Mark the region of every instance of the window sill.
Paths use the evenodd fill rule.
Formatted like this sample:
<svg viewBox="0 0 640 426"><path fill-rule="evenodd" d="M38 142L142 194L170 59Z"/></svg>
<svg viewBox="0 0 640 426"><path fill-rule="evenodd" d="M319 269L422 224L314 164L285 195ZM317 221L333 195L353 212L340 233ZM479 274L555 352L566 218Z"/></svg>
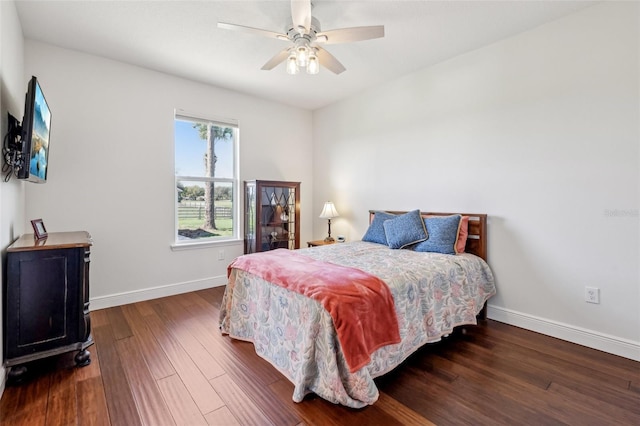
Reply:
<svg viewBox="0 0 640 426"><path fill-rule="evenodd" d="M243 244L243 240L237 239L227 239L229 240L207 241L186 242L180 243L174 243L170 245L172 251L178 251L199 249L203 249L216 247L233 246L237 246Z"/></svg>

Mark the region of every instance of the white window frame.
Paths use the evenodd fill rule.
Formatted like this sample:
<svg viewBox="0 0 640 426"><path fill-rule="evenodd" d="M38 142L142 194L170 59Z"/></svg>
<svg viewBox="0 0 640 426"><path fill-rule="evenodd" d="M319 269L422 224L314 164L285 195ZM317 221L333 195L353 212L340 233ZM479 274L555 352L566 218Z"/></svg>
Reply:
<svg viewBox="0 0 640 426"><path fill-rule="evenodd" d="M174 124L176 120L208 123L219 126L230 127L234 129L233 140L233 177L229 178L205 177L200 176L196 177L175 174L175 156L174 159L174 187L173 191L174 203L174 242L171 246L172 250L177 250L197 248L204 248L214 245L227 245L243 241L240 238L242 225L240 215L242 201L240 197L241 193L239 174L239 124L237 120L226 118L207 116L192 113L181 110L174 110ZM179 181L221 182L222 183L227 182L232 184L232 210L233 232L231 236L223 236L204 238L193 240L178 240L178 205L175 190ZM175 155L175 133L174 135L174 157Z"/></svg>

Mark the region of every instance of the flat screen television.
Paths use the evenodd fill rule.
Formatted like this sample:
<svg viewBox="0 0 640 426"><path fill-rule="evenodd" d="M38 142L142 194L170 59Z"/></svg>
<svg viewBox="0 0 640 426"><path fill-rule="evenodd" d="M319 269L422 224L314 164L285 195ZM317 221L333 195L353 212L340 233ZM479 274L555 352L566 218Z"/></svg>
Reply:
<svg viewBox="0 0 640 426"><path fill-rule="evenodd" d="M51 117L51 113L39 83L36 77L32 77L28 85L25 102L25 110L22 125L22 154L25 162L24 166L18 172L18 179L26 179L32 182L41 183L45 183L47 179L48 169L49 149Z"/></svg>

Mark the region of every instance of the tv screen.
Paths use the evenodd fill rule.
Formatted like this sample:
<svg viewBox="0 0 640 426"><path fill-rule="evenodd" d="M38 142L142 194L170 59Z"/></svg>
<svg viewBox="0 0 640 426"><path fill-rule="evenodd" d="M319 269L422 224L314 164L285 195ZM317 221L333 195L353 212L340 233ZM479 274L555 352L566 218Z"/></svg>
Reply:
<svg viewBox="0 0 640 426"><path fill-rule="evenodd" d="M36 77L32 77L28 85L25 103L25 111L22 123L22 145L23 158L25 158L25 166L19 171L18 178L23 179L38 183L44 183L47 179L48 167L51 113L39 83Z"/></svg>

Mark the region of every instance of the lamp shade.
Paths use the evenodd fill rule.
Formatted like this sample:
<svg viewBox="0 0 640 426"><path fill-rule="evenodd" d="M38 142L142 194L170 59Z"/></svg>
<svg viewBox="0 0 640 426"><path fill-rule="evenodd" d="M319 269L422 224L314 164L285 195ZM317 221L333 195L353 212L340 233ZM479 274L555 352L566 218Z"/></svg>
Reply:
<svg viewBox="0 0 640 426"><path fill-rule="evenodd" d="M329 202L325 202L323 209L319 217L319 218L326 219L330 219L336 217L340 216L339 215L335 207L333 202L327 201Z"/></svg>

